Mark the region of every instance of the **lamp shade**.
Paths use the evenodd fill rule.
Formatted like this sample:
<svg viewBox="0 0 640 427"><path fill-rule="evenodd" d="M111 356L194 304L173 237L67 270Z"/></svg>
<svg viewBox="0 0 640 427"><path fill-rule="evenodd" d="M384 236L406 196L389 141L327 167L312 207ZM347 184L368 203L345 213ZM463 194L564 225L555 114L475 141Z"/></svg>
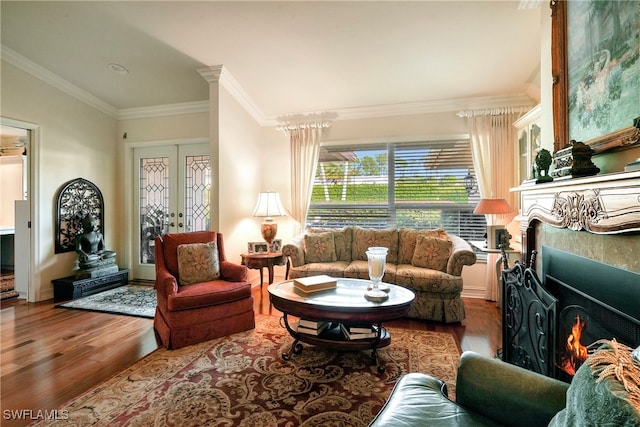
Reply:
<svg viewBox="0 0 640 427"><path fill-rule="evenodd" d="M512 212L511 208L505 199L481 199L476 207L473 212L475 214L506 214Z"/></svg>
<svg viewBox="0 0 640 427"><path fill-rule="evenodd" d="M259 194L256 206L253 213L253 216L258 217L262 217L287 216L286 212L281 202L280 197L278 192L267 191L259 193Z"/></svg>

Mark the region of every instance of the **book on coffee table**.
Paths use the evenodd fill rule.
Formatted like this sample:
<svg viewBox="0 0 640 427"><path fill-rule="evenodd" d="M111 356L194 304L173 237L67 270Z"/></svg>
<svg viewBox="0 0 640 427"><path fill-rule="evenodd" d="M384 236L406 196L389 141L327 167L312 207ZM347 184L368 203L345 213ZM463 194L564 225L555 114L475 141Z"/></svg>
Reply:
<svg viewBox="0 0 640 427"><path fill-rule="evenodd" d="M345 337L350 340L369 339L377 337L378 332L376 327L372 326L369 330L369 332L358 333L350 331L348 325L341 324L341 329Z"/></svg>
<svg viewBox="0 0 640 427"><path fill-rule="evenodd" d="M324 326L327 322L325 321L317 321L305 319L301 318L299 321L299 325L306 328L317 329Z"/></svg>
<svg viewBox="0 0 640 427"><path fill-rule="evenodd" d="M323 324L316 328L305 327L300 324L300 320L292 325L292 329L293 329L299 333L300 333L317 336L319 335L326 329L329 324L328 322L324 322Z"/></svg>
<svg viewBox="0 0 640 427"><path fill-rule="evenodd" d="M337 279L326 275L319 275L317 276L311 276L302 278L298 278L293 280L294 287L302 291L307 293L311 292L315 292L324 290L333 289L337 287Z"/></svg>
<svg viewBox="0 0 640 427"><path fill-rule="evenodd" d="M370 333L373 331L377 331L377 327L371 324L365 324L367 323L363 324L345 324L345 327L347 327L349 332L353 334L364 333Z"/></svg>

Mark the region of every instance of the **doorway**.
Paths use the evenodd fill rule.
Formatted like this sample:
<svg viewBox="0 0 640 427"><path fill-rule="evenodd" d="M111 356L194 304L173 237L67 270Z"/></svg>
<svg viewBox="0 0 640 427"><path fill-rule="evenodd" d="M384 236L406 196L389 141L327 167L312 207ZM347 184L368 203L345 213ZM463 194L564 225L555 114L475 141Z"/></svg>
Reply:
<svg viewBox="0 0 640 427"><path fill-rule="evenodd" d="M155 248L154 239L163 234L210 230L210 218L211 164L208 144L179 144L162 146L135 148L133 157L134 199L133 208L135 225L132 244L133 254L132 277L147 280L155 280Z"/></svg>
<svg viewBox="0 0 640 427"><path fill-rule="evenodd" d="M31 249L30 221L29 166L28 156L32 134L31 130L27 127L22 127L17 123L8 124L7 120L3 119L0 129L0 265L0 299L5 299L18 297L28 299L29 295Z"/></svg>

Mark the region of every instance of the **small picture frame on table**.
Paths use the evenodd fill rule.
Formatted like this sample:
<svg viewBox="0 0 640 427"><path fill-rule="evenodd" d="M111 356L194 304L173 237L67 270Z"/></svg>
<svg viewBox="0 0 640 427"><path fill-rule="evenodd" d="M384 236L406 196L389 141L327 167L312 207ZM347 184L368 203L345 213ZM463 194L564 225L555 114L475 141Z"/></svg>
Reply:
<svg viewBox="0 0 640 427"><path fill-rule="evenodd" d="M253 247L255 255L256 254L265 254L269 252L269 244L266 242L256 242Z"/></svg>
<svg viewBox="0 0 640 427"><path fill-rule="evenodd" d="M513 236L511 235L507 229L500 229L496 231L496 243L497 249L500 249L500 244L503 243L504 245L504 249L508 250L512 249L510 245L510 241Z"/></svg>
<svg viewBox="0 0 640 427"><path fill-rule="evenodd" d="M498 245L500 244L502 236L509 233L508 232L503 225L496 225L492 226L487 226L487 249L499 249Z"/></svg>
<svg viewBox="0 0 640 427"><path fill-rule="evenodd" d="M248 253L254 254L267 253L269 252L269 245L265 242L248 242Z"/></svg>
<svg viewBox="0 0 640 427"><path fill-rule="evenodd" d="M282 240L280 239L273 239L270 246L270 252L274 253L278 253L281 252L282 248Z"/></svg>

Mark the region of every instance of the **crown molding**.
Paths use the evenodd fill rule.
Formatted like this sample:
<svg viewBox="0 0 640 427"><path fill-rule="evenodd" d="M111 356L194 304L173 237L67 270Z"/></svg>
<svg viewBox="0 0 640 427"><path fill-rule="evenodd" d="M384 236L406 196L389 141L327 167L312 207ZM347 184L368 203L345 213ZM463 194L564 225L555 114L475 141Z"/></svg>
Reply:
<svg viewBox="0 0 640 427"><path fill-rule="evenodd" d="M124 109L119 110L115 107L69 82L7 47L1 44L0 57L10 64L100 111L118 120L158 117L179 114L201 113L209 111L209 101L200 101ZM440 113L466 110L533 105L538 102L525 94L508 96L486 97L394 104L340 108L322 112L311 112L295 113L295 116L322 115L330 114L332 120L354 120L396 116ZM282 116L265 117L260 109L248 94L223 65L218 65L196 69L208 83L219 82L261 127L277 127L283 125Z"/></svg>
<svg viewBox="0 0 640 427"><path fill-rule="evenodd" d="M0 56L3 60L42 81L50 85L100 111L116 119L118 118L118 112L117 108L97 97L89 93L68 81L30 60L4 45L1 45Z"/></svg>
<svg viewBox="0 0 640 427"><path fill-rule="evenodd" d="M535 105L537 101L525 94L503 96L468 98L408 103L341 108L329 110L322 112L312 112L298 113L288 116L280 116L263 119L262 126L275 127L281 126L288 121L287 117L325 117L330 116L331 121L365 119L385 117L416 115L455 112L462 110L484 109L510 107L531 106Z"/></svg>
<svg viewBox="0 0 640 427"><path fill-rule="evenodd" d="M124 120L157 117L182 114L205 113L209 111L209 101L196 101L192 102L171 104L159 105L148 107L143 107L124 109L120 109L118 112L118 120Z"/></svg>
<svg viewBox="0 0 640 427"><path fill-rule="evenodd" d="M197 72L209 83L219 82L223 69L223 65L216 65L212 66L204 67L196 69Z"/></svg>
<svg viewBox="0 0 640 427"><path fill-rule="evenodd" d="M468 98L408 103L347 108L333 110L337 115L336 120L352 120L396 116L430 114L452 112L468 109L509 107L527 105L534 105L533 100L527 95L523 94L507 96Z"/></svg>
<svg viewBox="0 0 640 427"><path fill-rule="evenodd" d="M260 126L266 126L266 121L263 113L249 95L231 74L222 64L214 66L199 68L197 70L206 81L210 83L219 82L231 95Z"/></svg>

